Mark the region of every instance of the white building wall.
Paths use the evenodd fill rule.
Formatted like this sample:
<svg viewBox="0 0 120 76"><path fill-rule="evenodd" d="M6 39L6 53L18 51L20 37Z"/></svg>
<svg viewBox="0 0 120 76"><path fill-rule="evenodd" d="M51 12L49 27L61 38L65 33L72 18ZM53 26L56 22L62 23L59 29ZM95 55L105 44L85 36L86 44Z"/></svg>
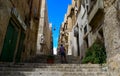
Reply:
<svg viewBox="0 0 120 76"><path fill-rule="evenodd" d="M80 58L84 57L85 55L86 50L85 47L86 49L85 45L84 36L85 35L84 30L85 26L87 26L87 32L89 31L88 27L89 29L88 24L87 11L81 4L81 8L84 13L81 13L81 16L85 15L83 16L85 17L81 17L81 24L79 23L80 24L79 27L83 30L79 31L80 36L79 34L80 40L79 39L80 47L79 45L80 48ZM79 19L78 20L79 22Z"/></svg>
<svg viewBox="0 0 120 76"><path fill-rule="evenodd" d="M77 19L76 23L74 27L76 27L76 25L78 25L79 31L79 46L80 50L79 48L80 53L80 57L84 55L85 51L83 48L84 48L84 38L83 40L84 34L84 27L87 26L88 27L87 13L87 10L85 13L85 9L81 4L81 9ZM72 33L73 33L72 44L72 49L75 49L73 51L73 55L76 56L78 55L77 52L78 54L77 41L76 37L74 37L74 28L71 30L73 30Z"/></svg>
<svg viewBox="0 0 120 76"><path fill-rule="evenodd" d="M72 35L71 40L71 44L72 54L73 56L77 56L77 40L75 36L74 35L74 29L72 29L71 37Z"/></svg>

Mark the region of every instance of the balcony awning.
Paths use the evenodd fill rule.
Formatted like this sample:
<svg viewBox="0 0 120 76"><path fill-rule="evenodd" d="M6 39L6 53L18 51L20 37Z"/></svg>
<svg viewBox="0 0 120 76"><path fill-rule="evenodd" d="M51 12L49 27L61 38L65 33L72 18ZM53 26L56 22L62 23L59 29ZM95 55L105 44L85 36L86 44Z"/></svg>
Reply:
<svg viewBox="0 0 120 76"><path fill-rule="evenodd" d="M92 28L92 30L96 29L98 27L103 23L104 17L104 10L102 9L98 9L97 13L95 15L92 20L91 19L90 25Z"/></svg>

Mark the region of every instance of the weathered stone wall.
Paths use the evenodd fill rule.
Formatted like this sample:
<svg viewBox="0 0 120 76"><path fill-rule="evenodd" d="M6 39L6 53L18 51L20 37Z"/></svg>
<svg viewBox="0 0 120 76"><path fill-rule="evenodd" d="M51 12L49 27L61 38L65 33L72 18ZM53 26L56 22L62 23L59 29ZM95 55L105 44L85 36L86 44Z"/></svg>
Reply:
<svg viewBox="0 0 120 76"><path fill-rule="evenodd" d="M41 51L43 46L44 45L39 44L41 43L41 36L43 36L43 30L45 22L44 18L45 16L45 11L44 13L45 9L45 0L42 0L41 3L40 15L39 24L38 30L37 43L37 50L36 54L40 54L44 51Z"/></svg>
<svg viewBox="0 0 120 76"><path fill-rule="evenodd" d="M0 53L1 55L2 48L3 46L6 33L8 24L9 23L9 19L12 17L11 12L11 11L13 7L16 8L16 9L20 16L22 21L25 21L25 16L29 14L29 8L28 4L26 0L10 0L12 1L8 0L0 0ZM16 54L17 50L16 49L15 54ZM17 44L18 46L18 42L17 40ZM15 56L17 55L15 55L13 55Z"/></svg>
<svg viewBox="0 0 120 76"><path fill-rule="evenodd" d="M27 33L26 44L27 42L26 47L26 52L27 50L26 54L28 54L29 58L30 58L36 55L37 45L37 36L38 32L39 22L40 16L39 18L41 7L41 0L33 0L32 4L33 2L31 9L30 8L31 14L30 13L31 16L30 27L28 31L27 32ZM25 58L24 56L23 58Z"/></svg>
<svg viewBox="0 0 120 76"><path fill-rule="evenodd" d="M50 39L51 35L51 31L49 27L48 16L48 12L46 0L42 0L41 5L40 13L41 11L40 16L38 31L37 44L37 53L35 54L48 54L50 52L51 46L51 37ZM44 38L43 37L44 41L41 45L41 36L42 36L43 34Z"/></svg>
<svg viewBox="0 0 120 76"><path fill-rule="evenodd" d="M111 3L110 0L107 1L109 1L108 4L106 0L105 3L106 3L105 6L105 15L104 26L104 30L105 44L106 49L107 53L107 62L110 70L113 71L118 72L120 68L119 62L120 64L120 58L119 60L120 56L120 24L117 18L117 12L116 8L117 2L116 3L114 2L118 0L113 1L115 0L111 0ZM119 73L115 73L111 76L119 76L120 74L120 73L118 74ZM109 7L106 6L108 5Z"/></svg>
<svg viewBox="0 0 120 76"><path fill-rule="evenodd" d="M9 21L10 15L10 11L11 11L10 7L12 7L12 6L8 0L7 1L5 0L0 0L0 54L1 52L4 41L5 35L7 28L8 23Z"/></svg>
<svg viewBox="0 0 120 76"><path fill-rule="evenodd" d="M45 41L45 45L44 50L45 48L44 52L45 50L46 54L49 54L51 50L51 32L53 31L51 31L48 19L48 14L47 3L46 1L45 10L46 8L45 13L45 20L44 29Z"/></svg>
<svg viewBox="0 0 120 76"><path fill-rule="evenodd" d="M107 8L114 4L116 0L104 0L104 7Z"/></svg>

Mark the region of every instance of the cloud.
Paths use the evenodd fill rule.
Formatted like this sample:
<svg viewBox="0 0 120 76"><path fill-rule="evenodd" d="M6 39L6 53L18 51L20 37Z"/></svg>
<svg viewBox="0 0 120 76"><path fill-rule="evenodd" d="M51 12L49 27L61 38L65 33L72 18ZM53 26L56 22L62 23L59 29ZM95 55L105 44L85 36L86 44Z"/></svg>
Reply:
<svg viewBox="0 0 120 76"><path fill-rule="evenodd" d="M53 51L54 55L57 55L57 48L55 47L54 46Z"/></svg>

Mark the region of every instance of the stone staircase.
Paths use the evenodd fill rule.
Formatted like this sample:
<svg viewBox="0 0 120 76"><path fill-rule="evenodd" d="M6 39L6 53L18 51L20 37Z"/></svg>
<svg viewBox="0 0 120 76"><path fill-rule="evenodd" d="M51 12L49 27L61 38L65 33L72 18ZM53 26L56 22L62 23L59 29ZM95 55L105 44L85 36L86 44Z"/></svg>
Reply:
<svg viewBox="0 0 120 76"><path fill-rule="evenodd" d="M47 61L47 55L38 55L36 56L31 58L23 62L26 63L47 63L46 59Z"/></svg>
<svg viewBox="0 0 120 76"><path fill-rule="evenodd" d="M47 55L39 55L41 56L37 56L25 61L25 63L47 63ZM68 64L74 64L72 63L76 64L79 64L80 62L78 57L75 57L71 55L68 55L66 56ZM54 63L57 64L61 64L60 56L59 55L55 55L55 58Z"/></svg>
<svg viewBox="0 0 120 76"><path fill-rule="evenodd" d="M20 63L22 64L15 64L17 65L9 64L0 64L0 76L110 76L108 72L106 71L108 70L104 70L100 65L94 64L47 64L31 63L22 63L24 64Z"/></svg>
<svg viewBox="0 0 120 76"><path fill-rule="evenodd" d="M61 56L55 56L55 60L54 64L45 64L47 63L46 58L47 60L47 56L43 55L44 56L38 56L32 58L32 59L25 61L27 62L14 64L12 63L0 63L0 76L110 76L107 70L108 69L106 69L103 67L97 64L79 64L79 59L77 57L71 56L67 56L67 59L68 63L66 64L61 64L60 57Z"/></svg>
<svg viewBox="0 0 120 76"><path fill-rule="evenodd" d="M76 57L71 55L67 55L66 57L68 65L69 64L79 64L80 62L79 57ZM57 64L61 63L60 58L61 57L56 55L55 58L55 63Z"/></svg>

